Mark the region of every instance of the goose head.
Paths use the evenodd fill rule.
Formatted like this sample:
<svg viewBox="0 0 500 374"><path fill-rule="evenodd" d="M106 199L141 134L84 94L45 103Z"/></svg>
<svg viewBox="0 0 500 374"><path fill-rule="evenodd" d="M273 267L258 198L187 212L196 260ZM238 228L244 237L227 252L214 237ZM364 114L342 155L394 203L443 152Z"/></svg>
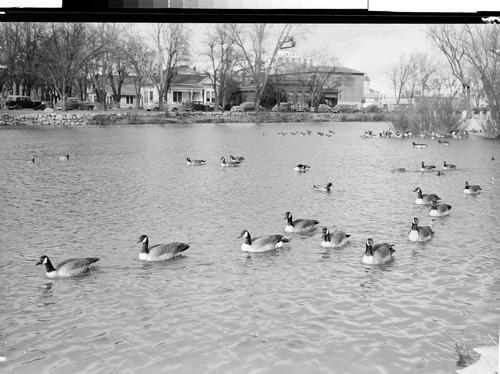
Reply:
<svg viewBox="0 0 500 374"><path fill-rule="evenodd" d="M138 243L142 242L144 243L148 242L148 236L146 235L141 235L138 241L136 242Z"/></svg>
<svg viewBox="0 0 500 374"><path fill-rule="evenodd" d="M49 260L47 256L45 255L44 255L40 257L38 261L35 265L35 266L38 265L43 265L41 264L45 265Z"/></svg>
<svg viewBox="0 0 500 374"><path fill-rule="evenodd" d="M243 238L245 239L245 243L249 245L253 244L252 243L251 237L249 232L247 231L249 230L243 230L238 237L238 239Z"/></svg>

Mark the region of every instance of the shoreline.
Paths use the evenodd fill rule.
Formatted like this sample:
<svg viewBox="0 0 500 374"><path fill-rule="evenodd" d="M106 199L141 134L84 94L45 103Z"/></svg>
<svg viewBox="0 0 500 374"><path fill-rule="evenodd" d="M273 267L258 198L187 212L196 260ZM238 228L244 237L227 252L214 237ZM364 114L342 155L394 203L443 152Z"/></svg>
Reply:
<svg viewBox="0 0 500 374"><path fill-rule="evenodd" d="M352 113L348 114L297 112L288 113L284 112L198 112L149 112L144 110L124 109L97 110L89 111L73 110L64 112L47 109L43 111L36 111L31 109L23 110L8 110L2 109L0 113L0 126L31 126L35 125L54 126L97 125L123 125L146 124L181 124L204 123L272 123L329 122L390 122L390 116L385 113Z"/></svg>

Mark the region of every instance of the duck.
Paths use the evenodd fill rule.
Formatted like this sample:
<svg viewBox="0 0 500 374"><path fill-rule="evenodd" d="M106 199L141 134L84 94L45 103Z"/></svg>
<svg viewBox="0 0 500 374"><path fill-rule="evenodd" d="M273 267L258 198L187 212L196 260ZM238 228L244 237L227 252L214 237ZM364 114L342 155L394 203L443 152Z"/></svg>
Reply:
<svg viewBox="0 0 500 374"><path fill-rule="evenodd" d="M342 230L339 229L335 230L331 233L329 231L325 226L322 230L322 236L323 236L321 244L322 247L332 247L337 248L345 246L347 244L347 240L351 235L347 234Z"/></svg>
<svg viewBox="0 0 500 374"><path fill-rule="evenodd" d="M442 216L446 216L450 214L450 209L451 211L452 206L447 204L437 204L437 200L435 199L434 199L431 204L431 208L429 212L429 216L438 217Z"/></svg>
<svg viewBox="0 0 500 374"><path fill-rule="evenodd" d="M241 162L239 161L231 161L231 160L226 162L225 157L221 157L220 162L221 160L221 166L224 167L236 167L240 166Z"/></svg>
<svg viewBox="0 0 500 374"><path fill-rule="evenodd" d="M186 161L188 166L196 166L203 165L207 162L204 160L200 160L202 159L196 160L192 160L188 157L187 156Z"/></svg>
<svg viewBox="0 0 500 374"><path fill-rule="evenodd" d="M423 162L422 160L421 165L420 171L431 171L437 167L433 165L424 165L424 160Z"/></svg>
<svg viewBox="0 0 500 374"><path fill-rule="evenodd" d="M143 261L160 261L169 260L175 257L182 252L188 249L190 245L180 242L174 242L166 244L157 244L149 247L149 240L147 235L141 235L137 243L142 242L142 249L139 255L139 259Z"/></svg>
<svg viewBox="0 0 500 374"><path fill-rule="evenodd" d="M59 159L60 160L69 160L70 156L68 155L64 156L60 156Z"/></svg>
<svg viewBox="0 0 500 374"><path fill-rule="evenodd" d="M444 160L443 170L455 169L456 167L456 165L451 164L447 164L446 160L445 162Z"/></svg>
<svg viewBox="0 0 500 374"><path fill-rule="evenodd" d="M418 226L418 219L417 217L413 218L413 219L411 228L408 234L408 239L415 242L420 241L426 241L431 240L434 233L434 232L430 226Z"/></svg>
<svg viewBox="0 0 500 374"><path fill-rule="evenodd" d="M64 261L58 264L55 269L48 256L44 255L39 258L39 261L34 265L45 265L46 269L46 276L50 278L66 277L70 277L82 275L88 272L90 267L96 262L100 259L96 257L92 257L69 259Z"/></svg>
<svg viewBox="0 0 500 374"><path fill-rule="evenodd" d="M245 240L241 246L241 250L245 252L251 252L255 253L268 251L275 250L282 247L284 243L288 243L291 239L286 238L282 235L270 235L262 236L252 239L250 234L247 230L243 230L238 238L239 239L243 237Z"/></svg>
<svg viewBox="0 0 500 374"><path fill-rule="evenodd" d="M426 205L431 204L433 200L440 200L442 199L435 194L422 194L422 191L420 187L416 187L413 191L413 192L417 192L417 198L414 203L420 205Z"/></svg>
<svg viewBox="0 0 500 374"><path fill-rule="evenodd" d="M331 186L333 185L330 181L326 186L318 185L313 185L313 188L316 190L326 192L330 192L331 190Z"/></svg>
<svg viewBox="0 0 500 374"><path fill-rule="evenodd" d="M427 144L423 143L418 143L412 142L413 146L413 147L418 148L424 148L428 146Z"/></svg>
<svg viewBox="0 0 500 374"><path fill-rule="evenodd" d="M244 157L240 156L236 156L236 157L232 155L230 155L230 160L233 161L243 162L245 159Z"/></svg>
<svg viewBox="0 0 500 374"><path fill-rule="evenodd" d="M313 219L301 219L293 220L291 212L285 212L285 220L287 220L287 223L285 227L285 232L309 232L315 229L315 226L320 222Z"/></svg>
<svg viewBox="0 0 500 374"><path fill-rule="evenodd" d="M370 265L380 264L384 264L389 262L393 260L392 254L396 251L393 248L393 244L386 243L382 243L373 245L373 238L368 238L366 242L366 247L365 252L362 258L362 263Z"/></svg>
<svg viewBox="0 0 500 374"><path fill-rule="evenodd" d="M469 184L466 180L465 185L465 187L463 191L463 193L470 194L476 194L480 193L481 189L482 188L478 185L469 185Z"/></svg>
<svg viewBox="0 0 500 374"><path fill-rule="evenodd" d="M439 145L440 144L445 145L449 145L449 142L445 140L446 141L441 141L440 137L438 140Z"/></svg>
<svg viewBox="0 0 500 374"><path fill-rule="evenodd" d="M299 164L293 169L296 171L304 172L307 171L310 167L311 166L303 164Z"/></svg>

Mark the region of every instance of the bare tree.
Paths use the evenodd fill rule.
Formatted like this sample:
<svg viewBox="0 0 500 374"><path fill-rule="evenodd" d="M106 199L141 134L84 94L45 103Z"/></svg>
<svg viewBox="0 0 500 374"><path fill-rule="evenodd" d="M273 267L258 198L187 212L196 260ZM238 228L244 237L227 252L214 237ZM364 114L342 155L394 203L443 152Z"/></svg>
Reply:
<svg viewBox="0 0 500 374"><path fill-rule="evenodd" d="M66 110L67 95L70 90L76 76L79 71L83 70L88 61L97 55L103 52L105 46L99 45L89 46L88 40L92 40L96 37L91 29L87 24L81 23L52 23L47 26L47 36L44 47L47 53L42 61L44 72L49 80L51 80L60 97L63 98L63 110Z"/></svg>
<svg viewBox="0 0 500 374"><path fill-rule="evenodd" d="M500 24L488 24L486 25L430 25L427 30L428 34L446 57L454 75L462 82L466 96L466 106L469 119L471 118L470 99L471 83L475 75L479 75L490 107L490 119L491 123L488 129L492 137L500 134L499 128L500 120Z"/></svg>
<svg viewBox="0 0 500 374"><path fill-rule="evenodd" d="M237 68L241 63L242 56L240 52L236 47L235 40L230 25L226 24L216 24L207 31L207 50L206 54L209 58L211 66L208 73L211 79L215 95L216 111L220 103L224 109L226 103L227 96L226 94L232 80L239 71Z"/></svg>
<svg viewBox="0 0 500 374"><path fill-rule="evenodd" d="M141 94L141 89L147 77L151 75L153 71L155 53L147 44L139 34L130 32L127 36L125 47L125 57L128 61L131 67L135 90L136 98L135 108L138 109L140 104Z"/></svg>
<svg viewBox="0 0 500 374"><path fill-rule="evenodd" d="M153 26L154 43L157 55L158 61L157 69L159 80L154 79L154 75L150 75L151 80L157 89L160 97L159 104L159 109L163 111L163 102L170 87L173 76L176 74L176 68L189 60L189 40L190 30L187 24L178 23L168 24L157 24Z"/></svg>
<svg viewBox="0 0 500 374"><path fill-rule="evenodd" d="M400 58L399 62L390 66L386 72L386 76L388 77L392 84L397 105L405 93L405 87L407 87L412 74L413 67L410 59L407 59L403 53Z"/></svg>
<svg viewBox="0 0 500 374"><path fill-rule="evenodd" d="M279 25L272 25L264 23L256 23L245 25L231 24L232 33L236 44L242 52L245 64L244 68L251 77L255 88L255 96L254 100L255 106L255 110L259 110L260 104L260 98L265 88L267 80L273 68L278 51L282 48L284 44L289 42L295 26L291 24ZM270 41L272 35L275 35L274 40ZM266 54L266 50L271 52Z"/></svg>

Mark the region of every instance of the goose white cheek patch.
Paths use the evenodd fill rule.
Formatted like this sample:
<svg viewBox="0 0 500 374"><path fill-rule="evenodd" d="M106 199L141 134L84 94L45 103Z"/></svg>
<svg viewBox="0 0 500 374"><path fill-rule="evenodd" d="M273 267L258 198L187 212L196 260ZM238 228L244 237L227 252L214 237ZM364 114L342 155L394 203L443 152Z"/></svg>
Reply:
<svg viewBox="0 0 500 374"><path fill-rule="evenodd" d="M145 237L142 242L145 243L148 239L149 238Z"/></svg>

